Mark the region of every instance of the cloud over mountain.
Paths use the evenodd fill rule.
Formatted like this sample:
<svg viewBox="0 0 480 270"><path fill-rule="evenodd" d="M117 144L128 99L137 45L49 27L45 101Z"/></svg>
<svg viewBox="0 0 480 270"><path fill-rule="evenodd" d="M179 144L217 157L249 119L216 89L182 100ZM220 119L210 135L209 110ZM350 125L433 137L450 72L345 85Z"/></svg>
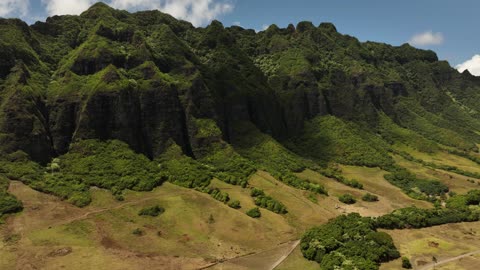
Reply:
<svg viewBox="0 0 480 270"><path fill-rule="evenodd" d="M459 72L464 72L462 71L468 70L471 74L476 76L480 76L480 55L476 54L478 55L475 55L470 59L463 63L456 66L457 70L459 70Z"/></svg>
<svg viewBox="0 0 480 270"><path fill-rule="evenodd" d="M435 33L431 31L426 31L428 32L420 33L415 35L410 39L408 43L414 46L424 46L435 45L439 45L443 44L444 40L444 38L443 34L439 32Z"/></svg>

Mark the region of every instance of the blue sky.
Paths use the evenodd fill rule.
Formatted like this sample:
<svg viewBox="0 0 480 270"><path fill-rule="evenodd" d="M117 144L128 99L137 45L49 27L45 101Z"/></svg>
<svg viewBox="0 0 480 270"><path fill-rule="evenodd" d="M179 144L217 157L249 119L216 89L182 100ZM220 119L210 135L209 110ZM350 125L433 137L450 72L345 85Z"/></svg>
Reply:
<svg viewBox="0 0 480 270"><path fill-rule="evenodd" d="M440 59L448 60L453 67L464 63L463 69L467 68L480 74L480 0L406 0L402 1L382 0L301 0L291 1L269 0L102 0L115 7L128 10L159 9L180 18L188 20L199 26L204 25L215 18L227 25L239 24L243 27L261 30L266 26L274 23L282 27L304 20L312 21L315 25L321 22L333 22L341 33L352 35L363 41L371 40L397 45L408 43L420 48L431 49L437 52ZM20 17L30 23L36 20L43 20L50 14L79 14L96 0L0 0L0 17Z"/></svg>

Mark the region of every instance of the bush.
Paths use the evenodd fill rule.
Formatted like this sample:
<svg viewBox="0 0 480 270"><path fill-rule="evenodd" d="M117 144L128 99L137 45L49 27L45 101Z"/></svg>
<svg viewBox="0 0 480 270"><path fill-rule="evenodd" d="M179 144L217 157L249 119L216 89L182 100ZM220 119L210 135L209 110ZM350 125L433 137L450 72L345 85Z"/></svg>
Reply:
<svg viewBox="0 0 480 270"><path fill-rule="evenodd" d="M7 178L0 174L0 217L5 214L14 213L19 212L23 210L23 204L19 201L18 201L16 197L12 195L7 192L9 185L9 181Z"/></svg>
<svg viewBox="0 0 480 270"><path fill-rule="evenodd" d="M132 233L133 234L139 236L140 236L144 235L144 231L142 229L138 228L137 228L133 230Z"/></svg>
<svg viewBox="0 0 480 270"><path fill-rule="evenodd" d="M0 217L5 214L15 213L19 212L23 210L23 204L19 201L16 198L16 197L8 193L0 191Z"/></svg>
<svg viewBox="0 0 480 270"><path fill-rule="evenodd" d="M230 201L228 204L228 206L234 209L240 209L241 207L240 201L236 200L232 200L234 201Z"/></svg>
<svg viewBox="0 0 480 270"><path fill-rule="evenodd" d="M363 201L370 202L374 202L378 201L378 196L368 193L366 193L362 198Z"/></svg>
<svg viewBox="0 0 480 270"><path fill-rule="evenodd" d="M262 195L255 198L255 205L266 209L278 214L285 214L288 212L285 206L285 205L269 196L266 196Z"/></svg>
<svg viewBox="0 0 480 270"><path fill-rule="evenodd" d="M196 188L197 190L208 194L217 200L224 203L228 203L230 200L229 194L225 192L223 192L218 188L209 187L205 187L203 188Z"/></svg>
<svg viewBox="0 0 480 270"><path fill-rule="evenodd" d="M157 205L154 206L150 207L148 207L144 208L139 211L138 215L143 216L150 216L154 217L158 216L163 213L164 213L165 209Z"/></svg>
<svg viewBox="0 0 480 270"><path fill-rule="evenodd" d="M247 215L253 218L257 218L261 217L261 213L259 208L257 207L251 209L246 212Z"/></svg>
<svg viewBox="0 0 480 270"><path fill-rule="evenodd" d="M402 268L407 269L412 269L412 267L411 263L409 259L405 257L402 257Z"/></svg>
<svg viewBox="0 0 480 270"><path fill-rule="evenodd" d="M338 197L340 202L347 204L352 204L356 203L356 199L350 194L344 194Z"/></svg>
<svg viewBox="0 0 480 270"><path fill-rule="evenodd" d="M263 190L257 188L253 188L250 193L251 197L253 197L264 196L265 194Z"/></svg>

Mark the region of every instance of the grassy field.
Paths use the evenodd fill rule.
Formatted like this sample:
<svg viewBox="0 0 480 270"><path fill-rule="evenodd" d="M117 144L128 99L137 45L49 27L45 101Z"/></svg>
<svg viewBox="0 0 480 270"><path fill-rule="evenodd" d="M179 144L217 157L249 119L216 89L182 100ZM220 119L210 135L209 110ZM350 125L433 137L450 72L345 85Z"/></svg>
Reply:
<svg viewBox="0 0 480 270"><path fill-rule="evenodd" d="M418 151L412 148L405 146L401 145L396 147L396 149L407 152L411 155L416 158L421 159L427 162L431 162L436 164L443 165L455 166L462 170L467 171L473 172L480 173L480 165L468 159L442 151L434 153L426 153Z"/></svg>
<svg viewBox="0 0 480 270"><path fill-rule="evenodd" d="M329 197L290 187L275 179L268 173L261 171L251 176L249 188L242 188L214 179L210 185L227 192L232 200L240 200L241 209L233 209L206 194L167 183L151 192L124 192L125 201L116 201L109 191L92 187L92 203L84 208L78 208L55 197L35 191L19 182L13 181L8 190L24 203L25 211L7 218L6 224L0 226L0 269L196 269L222 261L226 263L216 265L214 269L264 269L289 252L288 243L301 237L305 230L344 213L357 212L365 216L380 216L398 208L414 205L421 207L432 207L429 203L412 199L382 178L386 172L378 168L372 168L340 165L341 173L349 179L356 179L365 186L363 190L352 188L310 170L297 174L301 178L324 185L329 193ZM417 230L401 230L389 231L402 254L411 257L416 264L429 263L433 255L440 259L448 258L480 248L479 223L453 224ZM461 193L476 186L460 176L438 170L431 170L420 165L395 156L396 161L418 174L447 183L452 190ZM288 214L280 215L262 208L260 219L252 219L244 213L255 205L249 189L254 187L263 189L265 193L284 204L288 210ZM298 247L275 269L318 269L318 264L305 260ZM444 265L440 269L469 269L480 258L473 256ZM138 212L143 208L158 205L165 207L165 212L157 217L139 216ZM352 194L358 202L349 206L338 201L338 196L347 193ZM360 199L366 192L378 195L380 202L365 202ZM401 261L397 260L381 266L384 270L399 269Z"/></svg>
<svg viewBox="0 0 480 270"><path fill-rule="evenodd" d="M480 264L480 254L475 254L477 255L468 256L457 261L434 267L436 268L434 269L443 270L466 270L477 269Z"/></svg>
<svg viewBox="0 0 480 270"><path fill-rule="evenodd" d="M299 236L283 217L263 209L262 216L258 221L238 212L245 211L247 206L253 206L253 201L240 210L235 210L205 194L167 183L151 192L126 192L124 202L115 202L109 192L97 189L92 190L94 201L90 206L80 209L51 196L34 191L19 182L12 182L10 191L23 201L25 206L24 212L8 218L7 224L1 226L2 244L0 251L0 269L32 269L37 268L58 269L64 267L71 269L143 269L195 269L220 259L226 259L269 249ZM141 208L158 204L165 208L165 213L158 217L137 216ZM247 193L242 197L230 192L233 198L237 197L243 201L247 200ZM139 236L132 233L137 228L143 233ZM88 264L78 263L88 257Z"/></svg>
<svg viewBox="0 0 480 270"><path fill-rule="evenodd" d="M480 222L468 223L450 224L421 229L397 230L385 231L390 234L394 240L395 244L402 255L410 258L413 265L419 267L432 262L433 256L439 261L480 249ZM435 268L437 269L467 269L472 270L477 268L471 268L472 264L465 264L465 258L442 266L448 268ZM392 262L382 265L381 270L400 269L401 264L400 259ZM473 256L477 258L472 260L478 262L478 256Z"/></svg>
<svg viewBox="0 0 480 270"><path fill-rule="evenodd" d="M419 163L407 160L400 156L394 155L394 159L397 164L408 169L417 175L417 177L425 179L431 179L440 181L448 186L450 190L459 193L465 193L469 190L474 189L480 189L479 180L475 180L470 177L465 176L443 170L435 169L428 168Z"/></svg>
<svg viewBox="0 0 480 270"><path fill-rule="evenodd" d="M352 188L336 181L309 170L302 172L298 176L314 182L323 184L329 192L330 196L318 203L332 209L338 208L339 213L346 213L357 212L364 216L378 216L386 214L397 208L410 206L414 204L420 207L429 207L428 203L421 201L412 199L406 195L398 188L388 183L382 176L387 173L377 168L373 168L349 166L341 166L343 174L350 179L355 178L364 185L364 189L362 190ZM351 194L357 199L357 203L351 205L347 205L339 202L337 196L341 195L346 193ZM365 202L360 199L367 192L378 195L380 202Z"/></svg>

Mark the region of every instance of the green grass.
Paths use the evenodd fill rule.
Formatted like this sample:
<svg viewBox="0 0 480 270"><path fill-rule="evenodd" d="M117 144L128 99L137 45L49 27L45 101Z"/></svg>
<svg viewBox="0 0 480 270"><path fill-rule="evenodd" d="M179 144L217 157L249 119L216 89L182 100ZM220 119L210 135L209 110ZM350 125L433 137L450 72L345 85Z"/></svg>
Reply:
<svg viewBox="0 0 480 270"><path fill-rule="evenodd" d="M75 246L89 247L94 245L94 237L93 233L94 229L94 225L88 221L77 221L72 223L48 229L43 229L31 232L26 236L31 240L33 245L46 246L56 246L60 245Z"/></svg>

